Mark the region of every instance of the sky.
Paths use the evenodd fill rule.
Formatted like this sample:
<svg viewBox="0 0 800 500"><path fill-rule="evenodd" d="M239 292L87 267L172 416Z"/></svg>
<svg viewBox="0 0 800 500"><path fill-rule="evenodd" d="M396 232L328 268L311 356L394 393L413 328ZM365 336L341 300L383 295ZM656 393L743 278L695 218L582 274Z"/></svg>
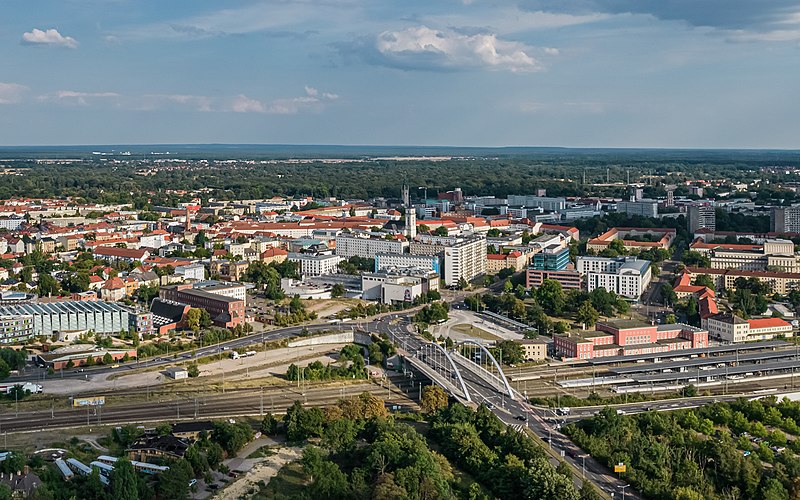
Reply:
<svg viewBox="0 0 800 500"><path fill-rule="evenodd" d="M209 143L701 148L800 148L800 0L37 0L2 0L0 7L0 145L140 144Z"/></svg>

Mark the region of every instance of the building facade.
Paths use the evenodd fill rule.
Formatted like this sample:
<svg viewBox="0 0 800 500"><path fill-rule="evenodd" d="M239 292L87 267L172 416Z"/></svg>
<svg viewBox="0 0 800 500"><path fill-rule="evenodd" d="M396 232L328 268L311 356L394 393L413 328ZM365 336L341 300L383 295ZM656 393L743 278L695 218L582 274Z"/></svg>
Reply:
<svg viewBox="0 0 800 500"><path fill-rule="evenodd" d="M651 280L651 270L650 261L630 257L612 258L582 256L577 258L577 270L586 280L586 288L589 293L597 288L603 288L622 297L634 300L638 300L649 285Z"/></svg>
<svg viewBox="0 0 800 500"><path fill-rule="evenodd" d="M14 317L27 316L31 317L33 336L45 335L49 336L57 332L72 330L90 330L96 333L110 334L128 330L130 310L117 304L98 301L64 301L66 302L37 303L0 307L0 317L10 316Z"/></svg>
<svg viewBox="0 0 800 500"><path fill-rule="evenodd" d="M313 254L289 253L288 260L299 263L299 272L301 276L310 277L338 273L338 264L343 260L341 256L337 255Z"/></svg>
<svg viewBox="0 0 800 500"><path fill-rule="evenodd" d="M678 350L708 347L709 331L684 324L652 325L633 320L619 320L597 323L595 332L571 332L567 334L553 336L555 355L568 359L590 359L601 357L648 354Z"/></svg>
<svg viewBox="0 0 800 500"><path fill-rule="evenodd" d="M703 205L693 205L688 207L688 222L689 232L692 233L700 229L705 229L716 230L716 212L714 207L709 204L705 204Z"/></svg>
<svg viewBox="0 0 800 500"><path fill-rule="evenodd" d="M402 254L409 244L405 241L396 239L388 239L366 235L362 235L355 233L341 233L336 236L336 254L346 259L355 256L366 258L374 258L377 253L391 253Z"/></svg>

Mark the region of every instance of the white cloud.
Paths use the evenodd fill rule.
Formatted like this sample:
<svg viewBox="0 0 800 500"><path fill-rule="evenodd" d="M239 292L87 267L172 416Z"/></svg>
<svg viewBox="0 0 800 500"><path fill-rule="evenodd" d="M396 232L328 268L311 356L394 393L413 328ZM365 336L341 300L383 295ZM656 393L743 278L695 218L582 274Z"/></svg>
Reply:
<svg viewBox="0 0 800 500"><path fill-rule="evenodd" d="M45 30L34 29L32 31L23 33L21 43L25 45L58 46L74 49L78 47L78 42L72 37L61 35L57 29L53 28Z"/></svg>
<svg viewBox="0 0 800 500"><path fill-rule="evenodd" d="M88 105L90 101L95 99L116 98L120 97L119 93L111 92L86 92L67 90L60 90L52 94L45 94L38 97L39 101L52 101L63 102L69 104Z"/></svg>
<svg viewBox="0 0 800 500"><path fill-rule="evenodd" d="M26 86L14 83L8 83L0 82L0 104L13 104L18 102L21 100L22 96L28 89Z"/></svg>
<svg viewBox="0 0 800 500"><path fill-rule="evenodd" d="M321 92L316 88L309 86L304 86L305 95L296 97L276 99L271 101L264 102L241 94L237 96L232 100L228 109L230 111L241 113L253 113L276 114L285 115L296 114L303 111L320 111L327 102L335 100L339 98L337 94L326 92Z"/></svg>
<svg viewBox="0 0 800 500"><path fill-rule="evenodd" d="M537 71L542 69L541 63L531 55L534 49L521 43L499 39L496 35L487 33L465 34L450 29L440 30L419 26L400 31L385 31L377 37L375 48L388 64L411 69L428 69L478 67L516 72Z"/></svg>
<svg viewBox="0 0 800 500"><path fill-rule="evenodd" d="M252 112L261 113L265 112L265 106L261 101L250 98L242 94L240 94L234 98L231 105L231 110L238 113L250 113Z"/></svg>

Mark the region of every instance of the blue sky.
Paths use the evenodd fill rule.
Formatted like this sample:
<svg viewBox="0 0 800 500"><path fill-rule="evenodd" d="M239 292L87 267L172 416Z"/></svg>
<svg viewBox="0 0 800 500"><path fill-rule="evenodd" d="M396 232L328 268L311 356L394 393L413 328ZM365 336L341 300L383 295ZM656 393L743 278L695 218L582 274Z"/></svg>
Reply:
<svg viewBox="0 0 800 500"><path fill-rule="evenodd" d="M409 145L748 148L800 149L800 0L225 0L3 0L0 12L0 145L159 143L269 143Z"/></svg>

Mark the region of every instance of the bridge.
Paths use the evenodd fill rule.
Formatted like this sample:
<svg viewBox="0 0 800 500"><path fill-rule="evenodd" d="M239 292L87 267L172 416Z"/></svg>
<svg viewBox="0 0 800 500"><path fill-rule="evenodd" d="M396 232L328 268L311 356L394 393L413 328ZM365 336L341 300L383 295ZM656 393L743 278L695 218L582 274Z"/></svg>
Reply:
<svg viewBox="0 0 800 500"><path fill-rule="evenodd" d="M599 487L604 497L609 498L621 491L622 486L630 487L612 475L604 465L585 455L575 459L581 453L568 438L555 430L552 423L545 420L545 409L533 407L517 392L510 385L502 369L502 365L489 349L479 341L472 339L461 342L448 349L439 344L425 340L410 331L411 323L390 324L380 323L379 332L388 335L407 364L464 404L486 404L502 422L524 433L536 435L548 448L551 464L557 465L559 461L567 461L579 472L574 478L577 485L587 480ZM639 498L637 494L628 489L625 497L635 499ZM567 449L575 451L575 457L564 454Z"/></svg>

